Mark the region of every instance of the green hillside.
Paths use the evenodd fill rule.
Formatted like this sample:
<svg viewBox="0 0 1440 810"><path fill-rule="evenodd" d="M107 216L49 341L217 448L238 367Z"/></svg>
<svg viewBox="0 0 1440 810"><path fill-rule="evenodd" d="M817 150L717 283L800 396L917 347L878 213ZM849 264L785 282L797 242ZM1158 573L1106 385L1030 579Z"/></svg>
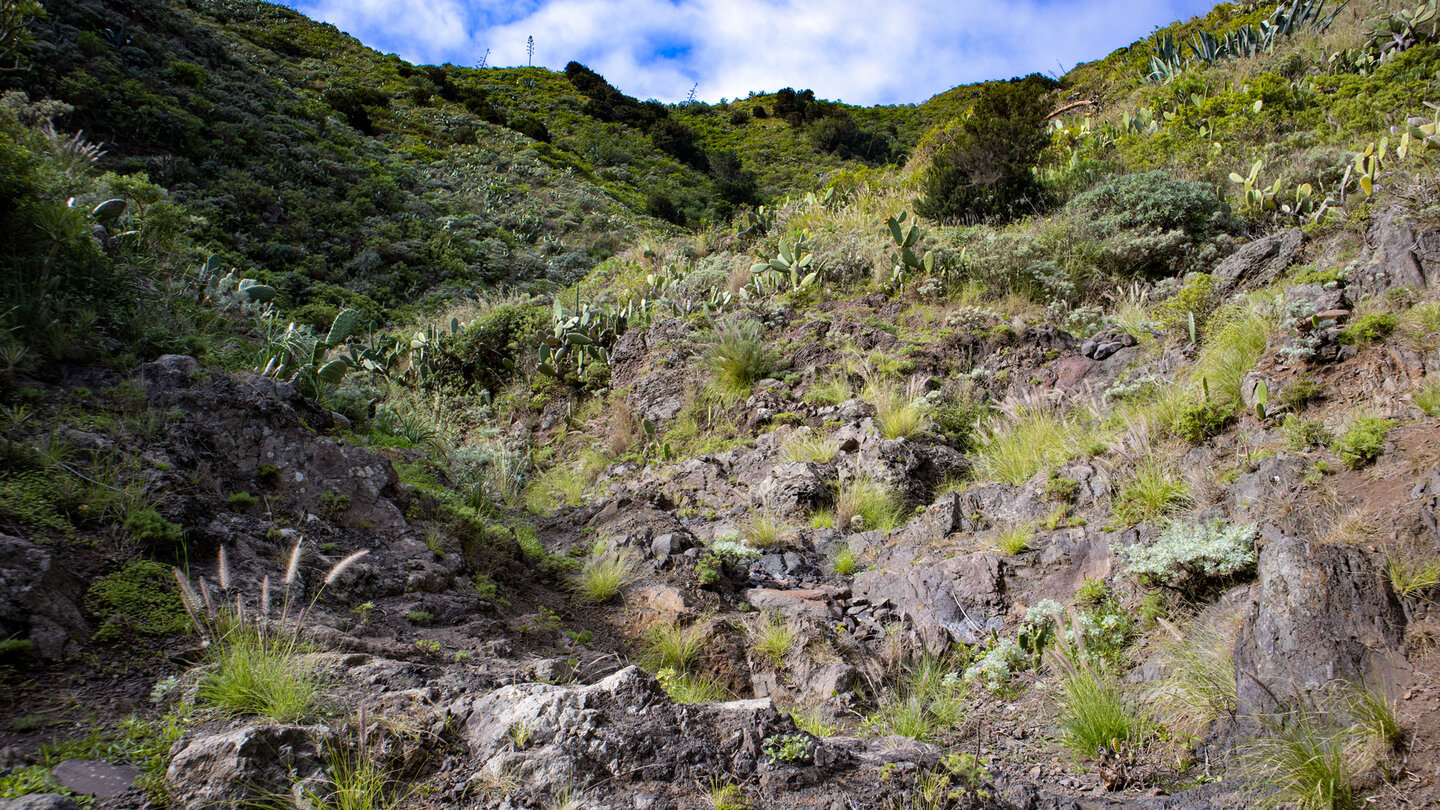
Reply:
<svg viewBox="0 0 1440 810"><path fill-rule="evenodd" d="M669 105L633 97L592 70L411 65L282 7L246 0L0 0L0 695L0 809L258 807L303 810L674 808L1009 810L1048 808L1391 810L1440 806L1440 441L1440 1L1322 0L1224 4L1056 77L1036 74L955 87L919 103L857 108L784 83L720 104Z"/></svg>

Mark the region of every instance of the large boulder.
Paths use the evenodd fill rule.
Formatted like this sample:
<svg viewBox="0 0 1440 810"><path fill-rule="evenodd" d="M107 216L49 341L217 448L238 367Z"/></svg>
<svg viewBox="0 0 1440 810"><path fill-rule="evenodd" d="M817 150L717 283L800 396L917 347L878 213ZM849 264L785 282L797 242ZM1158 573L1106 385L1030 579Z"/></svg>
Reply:
<svg viewBox="0 0 1440 810"><path fill-rule="evenodd" d="M1260 286L1272 282L1297 261L1305 237L1299 228L1290 228L1251 242L1220 262L1214 270L1218 283L1217 291L1222 294L1228 294L1237 290L1242 286Z"/></svg>
<svg viewBox="0 0 1440 810"><path fill-rule="evenodd" d="M275 467L276 497L316 512L323 512L340 524L382 530L399 530L406 526L402 513L388 498L396 493L398 478L387 458L316 433L333 428L341 418L303 397L293 385L259 375L218 373L204 370L193 358L169 355L141 367L150 403L154 409L179 411L184 417L168 429L173 463L177 469L207 470L232 492L251 488L262 465Z"/></svg>
<svg viewBox="0 0 1440 810"><path fill-rule="evenodd" d="M1256 585L1250 609L1235 646L1238 699L1243 714L1261 714L1274 708L1276 701L1316 692L1338 680L1382 684L1402 653L1405 613L1380 565L1368 552L1349 546L1320 545L1284 535L1272 525L1262 530Z"/></svg>
<svg viewBox="0 0 1440 810"><path fill-rule="evenodd" d="M852 586L853 597L876 605L890 604L917 627L939 626L957 641L974 644L990 630L1001 626L998 614L1003 606L1004 579L1000 558L991 554L970 554L932 562L914 560L905 548L896 548L870 568L855 577Z"/></svg>
<svg viewBox="0 0 1440 810"><path fill-rule="evenodd" d="M829 496L827 468L814 462L783 462L773 466L769 474L751 489L750 498L753 505L787 515L802 512L820 503Z"/></svg>
<svg viewBox="0 0 1440 810"><path fill-rule="evenodd" d="M29 640L35 654L45 660L56 661L75 651L89 635L89 628L77 604L83 596L83 584L56 565L51 551L26 540L0 533L0 632L5 638Z"/></svg>
<svg viewBox="0 0 1440 810"><path fill-rule="evenodd" d="M1366 237L1368 249L1360 262L1353 267L1347 283L1357 291L1357 299L1377 295L1393 288L1406 287L1422 290L1440 283L1440 230L1415 221L1401 208L1389 207L1377 211L1371 218Z"/></svg>
<svg viewBox="0 0 1440 810"><path fill-rule="evenodd" d="M324 728L280 725L249 725L222 733L181 742L167 770L167 779L181 806L215 808L256 806L277 796L293 796L298 803L308 792L319 791L324 783L321 755L323 744L329 733Z"/></svg>
<svg viewBox="0 0 1440 810"><path fill-rule="evenodd" d="M687 783L722 770L742 779L754 773L761 761L761 741L774 734L793 731L793 724L767 700L734 701L729 703L680 705L673 703L653 677L632 665L592 685L564 686L530 683L507 686L481 697L463 699L450 707L463 739L484 774L505 775L531 785L613 781L621 783Z"/></svg>

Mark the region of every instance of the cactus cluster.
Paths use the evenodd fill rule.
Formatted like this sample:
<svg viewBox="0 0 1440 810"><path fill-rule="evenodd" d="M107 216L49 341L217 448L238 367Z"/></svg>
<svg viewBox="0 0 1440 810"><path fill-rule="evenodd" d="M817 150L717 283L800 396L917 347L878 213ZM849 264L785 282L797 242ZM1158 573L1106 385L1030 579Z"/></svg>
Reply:
<svg viewBox="0 0 1440 810"><path fill-rule="evenodd" d="M750 269L755 295L764 295L767 290L799 290L804 289L815 283L819 276L819 269L806 272L813 262L813 254L805 251L803 241L791 243L780 242L776 256L770 260L753 264Z"/></svg>
<svg viewBox="0 0 1440 810"><path fill-rule="evenodd" d="M921 240L922 236L917 219L910 219L907 211L902 211L897 215L887 218L887 230L893 244L890 254L892 271L887 285L893 289L899 289L909 280L922 272L926 275L933 275L935 271L935 254L928 251L922 254L916 254L916 248Z"/></svg>
<svg viewBox="0 0 1440 810"><path fill-rule="evenodd" d="M1219 36L1204 31L1198 32L1182 47L1169 34L1157 35L1151 42L1152 52L1148 80L1158 83L1168 83L1182 73L1196 60L1208 64L1231 58L1247 58L1272 51L1279 39L1287 37L1304 28L1324 32L1349 2L1344 0L1326 14L1327 0L1292 0L1277 6L1270 16L1256 25L1247 25Z"/></svg>

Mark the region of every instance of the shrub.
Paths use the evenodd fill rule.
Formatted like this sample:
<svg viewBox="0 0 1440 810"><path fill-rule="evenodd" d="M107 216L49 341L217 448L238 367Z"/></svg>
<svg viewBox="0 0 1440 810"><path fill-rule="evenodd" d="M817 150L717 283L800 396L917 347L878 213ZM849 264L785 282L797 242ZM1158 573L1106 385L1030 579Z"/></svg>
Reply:
<svg viewBox="0 0 1440 810"><path fill-rule="evenodd" d="M1346 465L1354 470L1375 461L1384 451L1384 445L1389 432L1395 423L1391 420L1368 416L1360 416L1354 420L1344 433L1337 437L1332 444L1332 448Z"/></svg>
<svg viewBox="0 0 1440 810"><path fill-rule="evenodd" d="M840 483L835 496L835 526L842 531L867 530L878 530L887 532L899 525L902 517L902 507L899 498L892 488L881 482L858 476Z"/></svg>
<svg viewBox="0 0 1440 810"><path fill-rule="evenodd" d="M1128 705L1121 684L1110 674L1087 667L1080 667L1063 678L1062 685L1062 704L1059 721L1063 733L1062 744L1077 756L1094 759L1099 757L1102 751L1116 751L1138 739L1142 721Z"/></svg>
<svg viewBox="0 0 1440 810"><path fill-rule="evenodd" d="M1210 522L1195 524L1172 520L1157 540L1148 547L1120 548L1119 553L1128 560L1127 572L1134 576L1144 577L1153 583L1173 586L1232 578L1253 570L1256 562L1255 536L1256 528L1253 524L1229 525L1218 519Z"/></svg>
<svg viewBox="0 0 1440 810"><path fill-rule="evenodd" d="M964 671L962 679L968 683L978 683L991 692L998 692L1007 687L1016 673L1023 671L1029 666L1030 658L1016 642L1003 638L996 641L986 653Z"/></svg>
<svg viewBox="0 0 1440 810"><path fill-rule="evenodd" d="M1124 524L1129 525L1161 516L1189 501L1188 486L1180 481L1174 480L1169 470L1161 463L1153 459L1141 464L1130 479L1120 489L1114 501L1113 509L1116 518Z"/></svg>
<svg viewBox="0 0 1440 810"><path fill-rule="evenodd" d="M1294 414L1287 414L1281 426L1286 439L1286 448L1296 452L1315 447L1322 447L1331 443L1334 437L1321 421L1309 420L1298 417Z"/></svg>
<svg viewBox="0 0 1440 810"><path fill-rule="evenodd" d="M114 641L125 631L155 636L184 632L189 626L190 621L178 595L174 591L175 582L168 567L154 561L140 560L95 581L87 593L86 606L102 621L93 638L97 642Z"/></svg>
<svg viewBox="0 0 1440 810"><path fill-rule="evenodd" d="M571 578L571 588L582 600L596 604L608 603L625 588L641 579L640 560L633 549L626 548L622 549L602 541L595 544L582 562L579 570Z"/></svg>
<svg viewBox="0 0 1440 810"><path fill-rule="evenodd" d="M984 84L969 116L961 124L953 142L939 150L923 180L923 196L917 203L917 214L936 220L972 222L987 220L1006 221L1041 210L1045 205L1044 192L1033 170L1051 138L1044 121L1051 109L1050 93L1058 83L1037 73L1024 78Z"/></svg>
<svg viewBox="0 0 1440 810"><path fill-rule="evenodd" d="M1192 444L1198 444L1222 431L1227 424L1235 417L1235 404L1206 399L1188 404L1173 416L1169 428L1174 435Z"/></svg>
<svg viewBox="0 0 1440 810"><path fill-rule="evenodd" d="M765 343L762 325L752 320L728 324L715 330L710 339L707 351L715 372L714 383L718 392L731 399L743 399L749 395L754 383L769 372L774 361L771 353Z"/></svg>
<svg viewBox="0 0 1440 810"><path fill-rule="evenodd" d="M1361 316L1349 324L1340 334L1340 342L1346 344L1362 345L1380 341L1391 335L1399 324L1399 318L1393 313L1373 313Z"/></svg>
<svg viewBox="0 0 1440 810"><path fill-rule="evenodd" d="M1184 273L1200 256L1200 246L1210 237L1231 227L1229 209L1210 185L1178 179L1167 172L1156 172L1115 176L1103 180L1092 189L1074 198L1066 207L1067 216L1077 222L1081 231L1099 243L1102 260L1109 270L1122 273L1167 274Z"/></svg>

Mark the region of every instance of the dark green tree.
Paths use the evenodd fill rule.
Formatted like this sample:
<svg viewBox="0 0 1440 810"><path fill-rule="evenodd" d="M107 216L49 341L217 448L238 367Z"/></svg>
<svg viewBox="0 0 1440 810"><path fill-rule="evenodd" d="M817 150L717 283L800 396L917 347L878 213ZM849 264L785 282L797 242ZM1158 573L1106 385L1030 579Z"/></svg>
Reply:
<svg viewBox="0 0 1440 810"><path fill-rule="evenodd" d="M1007 221L1045 208L1044 191L1034 171L1050 139L1044 120L1052 108L1052 91L1058 86L1055 81L1037 73L1026 77L986 85L952 143L939 150L924 180L924 195L917 203L917 212L928 219L953 222Z"/></svg>

